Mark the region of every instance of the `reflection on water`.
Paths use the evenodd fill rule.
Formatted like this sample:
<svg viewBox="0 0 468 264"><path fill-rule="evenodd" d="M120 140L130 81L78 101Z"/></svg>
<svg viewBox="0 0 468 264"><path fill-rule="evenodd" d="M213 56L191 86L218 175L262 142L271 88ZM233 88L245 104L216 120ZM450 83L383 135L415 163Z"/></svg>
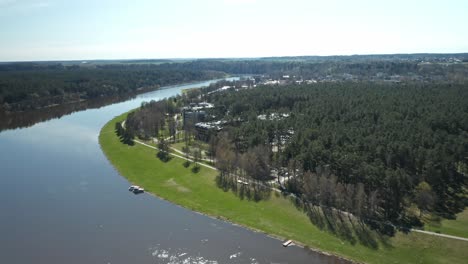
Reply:
<svg viewBox="0 0 468 264"><path fill-rule="evenodd" d="M0 111L0 131L4 130L28 127L40 122L41 122L71 114L71 113L88 109L99 108L111 104L135 98L137 94L126 94L124 95L110 96L66 104L34 110L30 110L22 112L11 112Z"/></svg>
<svg viewBox="0 0 468 264"><path fill-rule="evenodd" d="M103 107L108 105L131 100L137 98L143 101L148 101L154 99L154 94L156 94L162 90L175 90L179 92L184 89L196 88L206 86L217 81L223 80L227 80L231 81L235 80L239 80L239 77L228 77L230 78L218 79L201 82L197 82L189 84L166 86L151 92L143 90L139 91L139 93L130 93L91 99L78 102L43 108L35 110L31 110L20 112L6 112L0 106L0 131L12 129L29 127L37 123L42 122L56 118L60 118L66 115L72 114L72 113L89 109L94 109ZM177 94L178 93L169 93L169 97ZM250 75L244 75L248 77Z"/></svg>
<svg viewBox="0 0 468 264"><path fill-rule="evenodd" d="M157 100L178 94L183 89L197 87L210 84L204 83L174 86L138 96L130 100L75 113L25 128L0 132L0 179L3 187L0 193L0 253L1 263L66 263L70 264L93 263L285 263L347 263L339 259L311 252L295 246L286 248L282 246L280 241L246 229L184 209L148 194L134 195L128 192L129 182L119 174L102 153L97 140L99 132L103 125L115 116L139 106L142 101ZM36 113L37 117L33 119L26 115L20 123L24 127L48 118ZM48 113L56 111L57 116L49 115L49 119L67 113L59 111L60 107L55 109L47 109ZM12 128L13 121L8 122L9 126L2 121L1 126ZM99 104L89 103L83 107L99 107ZM71 107L73 112L81 109ZM10 120L19 121L10 116Z"/></svg>

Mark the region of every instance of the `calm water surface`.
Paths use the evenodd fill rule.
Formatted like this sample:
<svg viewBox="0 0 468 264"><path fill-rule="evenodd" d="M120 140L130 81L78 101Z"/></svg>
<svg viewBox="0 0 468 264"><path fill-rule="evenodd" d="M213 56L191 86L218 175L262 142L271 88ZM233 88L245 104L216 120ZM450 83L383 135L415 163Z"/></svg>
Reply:
<svg viewBox="0 0 468 264"><path fill-rule="evenodd" d="M297 247L283 248L279 241L258 233L195 213L149 195L134 195L127 191L129 183L118 174L102 153L98 143L98 135L102 126L113 117L136 107L143 101L156 100L178 94L183 89L210 84L204 83L175 86L141 95L134 99L100 108L78 112L64 117L37 124L28 128L0 132L0 177L2 184L0 195L0 263L219 263L340 263L337 259L316 254Z"/></svg>

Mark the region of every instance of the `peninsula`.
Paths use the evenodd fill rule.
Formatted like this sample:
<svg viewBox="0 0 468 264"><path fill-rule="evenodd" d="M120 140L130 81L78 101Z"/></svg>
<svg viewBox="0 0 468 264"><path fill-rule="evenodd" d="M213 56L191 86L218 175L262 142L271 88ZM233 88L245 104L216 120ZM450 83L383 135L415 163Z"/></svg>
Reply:
<svg viewBox="0 0 468 264"><path fill-rule="evenodd" d="M267 149L254 148L246 152L240 151L242 157L237 165L232 164L229 157L236 157L235 145L230 145L222 136L230 125L241 127L246 123L240 120L250 120L249 125L257 123L257 131L261 133L260 124L276 122L288 123L287 119L298 118L297 114L269 110L263 114L236 116L234 111L244 106L238 104L231 109L228 102L235 97L248 98L241 102L248 104L250 99L259 101L257 96L247 96L256 93L268 98L268 92L277 93L299 89L305 93L304 86L283 88L261 85L252 90L248 79L241 83L229 85L224 83L201 90L194 90L178 97L145 104L138 110L116 117L104 126L99 137L100 146L110 161L129 182L144 187L146 191L189 209L238 224L283 239L290 239L307 247L326 252L358 262L377 263L411 262L438 263L458 263L466 259L466 241L416 232L390 225L373 226L367 219L371 217L377 222L382 215L372 215L369 211L372 194L366 191L364 186L356 185L355 198L362 188L364 202L359 209L338 204L337 195L326 205L324 199L315 204L302 184L314 179L321 181L318 171L325 169L315 168L312 173L303 170L304 166L294 168L293 164L275 168L271 160L262 161L261 157L275 157L279 151L287 152L287 142L293 142L297 136L288 129L283 131L291 137L279 137L280 141L273 142ZM413 207L414 214L407 211L395 212L419 219L418 215L429 216L434 204L419 204L419 209ZM229 112L230 118L216 121L207 119L211 116L220 116L221 109L215 106L224 101L224 110ZM214 104L192 101L191 105L184 106L184 96L190 98L207 99ZM330 93L341 88L327 85L329 96L337 96ZM215 143L205 136L216 133L219 140ZM219 171L206 166L199 166L204 163L215 164ZM380 208L385 205L385 201L380 200L375 204ZM194 123L203 115L206 119L202 122ZM263 170L263 162L268 163L268 170ZM339 177L329 173L328 179ZM325 194L323 188L314 191ZM385 91L389 87L376 87ZM426 190L423 183L419 190ZM323 89L316 86L307 89ZM243 140L256 140L246 138L240 135ZM168 153L174 153L181 157L172 156ZM366 89L364 94L373 94ZM381 212L378 208L372 212Z"/></svg>

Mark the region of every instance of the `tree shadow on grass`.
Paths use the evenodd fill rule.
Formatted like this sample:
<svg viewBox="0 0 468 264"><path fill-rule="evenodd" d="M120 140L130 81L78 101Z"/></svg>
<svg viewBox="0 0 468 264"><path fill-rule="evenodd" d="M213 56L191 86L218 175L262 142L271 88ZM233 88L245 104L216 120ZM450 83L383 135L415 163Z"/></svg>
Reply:
<svg viewBox="0 0 468 264"><path fill-rule="evenodd" d="M135 144L134 140L132 139L134 138L128 137L130 136L123 134L125 135L119 135L116 131L116 133L118 137L120 142L127 145L132 146L136 145Z"/></svg>
<svg viewBox="0 0 468 264"><path fill-rule="evenodd" d="M223 173L221 173L217 175L215 179L217 187L218 187L221 189L225 192L229 191L231 189L233 184L231 178L223 175Z"/></svg>
<svg viewBox="0 0 468 264"><path fill-rule="evenodd" d="M250 195L250 189L245 187L244 185L241 185L237 194L240 199L243 200L244 200L244 198L250 197L251 193Z"/></svg>
<svg viewBox="0 0 468 264"><path fill-rule="evenodd" d="M124 144L131 146L134 146L135 144L136 143L132 140L134 139L125 138L121 138L121 142Z"/></svg>
<svg viewBox="0 0 468 264"><path fill-rule="evenodd" d="M121 143L131 146L135 145L135 143L133 139L133 136L127 131L123 129L120 122L117 122L115 125L115 134L118 136Z"/></svg>
<svg viewBox="0 0 468 264"><path fill-rule="evenodd" d="M169 154L169 153L162 151L158 151L157 155L156 155L161 161L165 163L169 162L172 158Z"/></svg>
<svg viewBox="0 0 468 264"><path fill-rule="evenodd" d="M183 164L184 167L187 168L191 165L191 162L187 160L185 160Z"/></svg>
<svg viewBox="0 0 468 264"><path fill-rule="evenodd" d="M193 168L192 166L191 172L192 170L192 173L198 173L200 170L200 165L196 164Z"/></svg>
<svg viewBox="0 0 468 264"><path fill-rule="evenodd" d="M390 249L389 237L373 229L362 221L347 213L331 208L322 207L307 205L307 213L311 222L320 229L328 232L354 245L358 243L374 250L378 250L380 245Z"/></svg>
<svg viewBox="0 0 468 264"><path fill-rule="evenodd" d="M269 200L271 196L271 189L267 187L260 184L257 184L253 189L253 199L256 203L257 202L264 200Z"/></svg>
<svg viewBox="0 0 468 264"><path fill-rule="evenodd" d="M378 235L376 238L376 232L371 230L367 225L361 221L357 221L357 224L354 224L355 220L350 219L350 221L349 221L352 225L354 229L354 233L355 233L360 243L365 246L372 249L377 249L379 248L378 239Z"/></svg>
<svg viewBox="0 0 468 264"><path fill-rule="evenodd" d="M219 173L216 177L215 181L217 186L226 192L231 191L238 197L242 200L246 199L250 201L258 202L262 200L268 200L271 196L271 191L268 187L261 184L253 183L245 184L243 181L239 182L234 178L235 177L223 175L223 173Z"/></svg>

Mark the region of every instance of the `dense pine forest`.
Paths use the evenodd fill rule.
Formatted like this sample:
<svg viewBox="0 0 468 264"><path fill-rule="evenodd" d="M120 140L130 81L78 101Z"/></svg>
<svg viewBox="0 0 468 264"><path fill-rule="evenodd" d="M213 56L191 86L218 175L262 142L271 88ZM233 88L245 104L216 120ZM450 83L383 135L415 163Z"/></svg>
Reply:
<svg viewBox="0 0 468 264"><path fill-rule="evenodd" d="M267 75L274 79L286 74L306 79L315 79L319 81L387 81L391 80L403 81L442 82L459 83L467 81L468 71L468 54L396 54L391 55L327 56L282 57L274 58L236 59L165 60L145 60L73 62L34 62L0 63L0 110L11 112L42 108L87 100L100 97L105 97L152 90L165 85L219 78L228 74L252 74Z"/></svg>
<svg viewBox="0 0 468 264"><path fill-rule="evenodd" d="M218 160L228 159L232 166L248 171L249 161L256 160L258 168L287 168L292 179L288 181L285 188L314 204L337 208L370 219L388 220L400 224L417 220L413 206L419 207L419 214L429 211L448 217L463 210L467 203L468 145L468 89L466 85L410 83L406 84L341 83L327 84L262 87L207 95L205 99L218 107L211 112L216 116L223 116L230 124L221 135L228 138L227 148L234 154L227 154L225 149ZM270 175L258 169L251 170L249 177L266 178Z"/></svg>
<svg viewBox="0 0 468 264"><path fill-rule="evenodd" d="M215 92L216 88L228 84L223 82L201 90L195 90L174 98L142 105L140 111L130 114L127 120L129 132L142 138L158 136L161 129L169 129L171 135L177 132L172 118L166 118L180 112L180 107L190 103L211 102L215 107L206 110L205 122L222 121L224 125L222 131L211 131L208 139L204 138L220 172L220 180L235 189L239 178L249 179L262 186L272 183L272 179L278 179L277 186L284 191L293 194L311 210L316 206L353 214L370 225L391 234L395 227L419 226L424 215L429 214L452 218L468 205L468 87L463 84L435 83L390 83L358 82L322 83L307 85L261 86ZM185 134L193 134L196 138L198 131L192 124L185 126Z"/></svg>
<svg viewBox="0 0 468 264"><path fill-rule="evenodd" d="M88 66L74 65L66 66L58 64L18 63L0 65L0 110L9 111L22 111L30 109L36 109L97 98L107 97L153 90L161 86L188 82L205 80L223 77L225 73L210 71L179 69L171 69L158 65L147 64L125 65L96 65Z"/></svg>

